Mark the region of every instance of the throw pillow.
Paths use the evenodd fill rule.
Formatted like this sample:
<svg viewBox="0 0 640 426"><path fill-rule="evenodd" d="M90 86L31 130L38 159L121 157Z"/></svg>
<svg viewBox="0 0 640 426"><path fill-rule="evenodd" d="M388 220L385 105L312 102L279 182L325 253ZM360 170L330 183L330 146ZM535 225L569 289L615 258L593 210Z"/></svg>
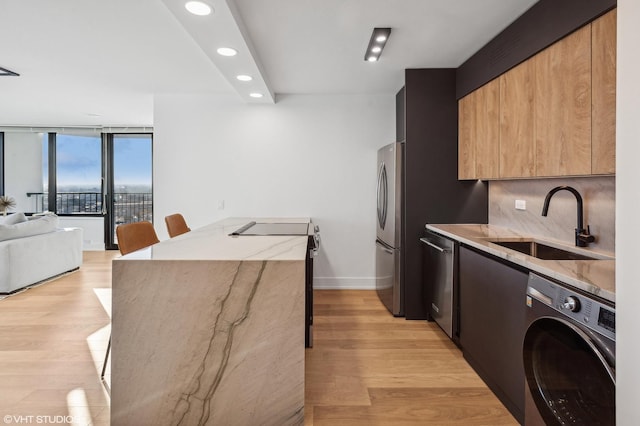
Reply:
<svg viewBox="0 0 640 426"><path fill-rule="evenodd" d="M11 225L27 221L27 219L23 212L18 212L13 214L12 214L0 219L0 224L5 225Z"/></svg>
<svg viewBox="0 0 640 426"><path fill-rule="evenodd" d="M15 239L52 232L53 232L57 229L59 218L54 214L49 214L51 215L42 216L35 219L12 225L0 224L0 241Z"/></svg>

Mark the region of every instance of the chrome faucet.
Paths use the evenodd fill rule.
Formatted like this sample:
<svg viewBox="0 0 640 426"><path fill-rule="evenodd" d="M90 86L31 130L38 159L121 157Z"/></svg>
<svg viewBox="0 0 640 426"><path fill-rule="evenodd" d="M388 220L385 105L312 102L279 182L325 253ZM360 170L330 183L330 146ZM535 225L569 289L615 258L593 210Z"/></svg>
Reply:
<svg viewBox="0 0 640 426"><path fill-rule="evenodd" d="M544 201L542 212L542 216L547 216L550 200L555 193L561 190L566 190L572 193L576 197L577 203L577 226L575 230L575 245L579 247L586 247L590 243L595 241L595 237L590 234L589 225L585 230L583 223L583 201L581 195L575 188L568 186L558 186L549 191Z"/></svg>

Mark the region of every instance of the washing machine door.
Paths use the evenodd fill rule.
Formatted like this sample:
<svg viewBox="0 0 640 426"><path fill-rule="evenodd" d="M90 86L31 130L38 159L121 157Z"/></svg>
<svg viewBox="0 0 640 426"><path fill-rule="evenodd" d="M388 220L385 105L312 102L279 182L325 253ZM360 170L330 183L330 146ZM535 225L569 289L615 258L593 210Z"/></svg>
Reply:
<svg viewBox="0 0 640 426"><path fill-rule="evenodd" d="M615 425L615 372L613 362L607 354L608 350L595 335L589 335L573 324L560 318L542 317L531 324L526 332L523 348L523 359L527 385L540 415L546 425L565 425L569 424L594 425Z"/></svg>

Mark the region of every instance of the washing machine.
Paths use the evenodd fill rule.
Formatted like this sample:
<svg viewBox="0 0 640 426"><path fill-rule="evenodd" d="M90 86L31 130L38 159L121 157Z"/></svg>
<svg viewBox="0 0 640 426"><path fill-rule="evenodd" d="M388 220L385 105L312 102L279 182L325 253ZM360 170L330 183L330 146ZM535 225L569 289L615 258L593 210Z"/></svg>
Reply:
<svg viewBox="0 0 640 426"><path fill-rule="evenodd" d="M615 304L536 274L529 273L526 301L527 307L527 329L523 344L523 359L525 374L525 426L552 425L615 425Z"/></svg>

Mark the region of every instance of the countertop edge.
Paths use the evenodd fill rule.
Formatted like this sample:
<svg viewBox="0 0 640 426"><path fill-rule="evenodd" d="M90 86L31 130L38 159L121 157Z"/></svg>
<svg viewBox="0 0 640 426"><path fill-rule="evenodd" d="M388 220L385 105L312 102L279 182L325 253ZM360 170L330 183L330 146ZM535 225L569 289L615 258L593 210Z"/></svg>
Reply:
<svg viewBox="0 0 640 426"><path fill-rule="evenodd" d="M492 244L486 241L486 237L476 237L468 235L472 226L477 231L485 232L488 238L493 235L502 238L536 238L538 237L500 227L484 224L443 225L439 224L427 224L426 229L515 264L544 275L609 301L615 304L615 260L542 260L504 248ZM607 287L612 287L609 289L597 284L591 272L592 267L611 269L612 281Z"/></svg>
<svg viewBox="0 0 640 426"><path fill-rule="evenodd" d="M307 234L293 235L229 235L235 230L251 221L259 221L265 223L280 223L284 222L312 224L311 218L307 217L274 218L232 217L209 224L173 238L166 239L146 248L115 258L114 262L135 260L162 261L190 260L215 261L305 261L307 254L307 243L309 235L313 235L313 226L308 226Z"/></svg>

